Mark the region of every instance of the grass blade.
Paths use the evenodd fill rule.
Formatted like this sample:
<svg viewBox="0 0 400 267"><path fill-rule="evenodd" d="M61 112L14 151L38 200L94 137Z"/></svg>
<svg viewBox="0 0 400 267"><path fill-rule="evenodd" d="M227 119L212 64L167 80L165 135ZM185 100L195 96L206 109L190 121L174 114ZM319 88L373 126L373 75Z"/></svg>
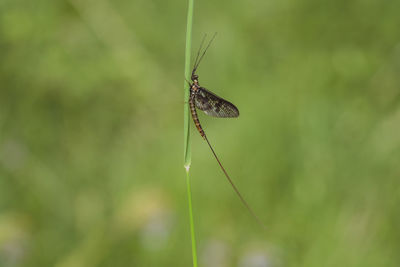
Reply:
<svg viewBox="0 0 400 267"><path fill-rule="evenodd" d="M185 57L185 65L184 74L185 78L184 83L184 165L187 170L190 166L191 162L191 153L190 130L190 122L189 101L189 97L190 93L188 87L187 81L189 81L191 72L190 70L191 48L192 30L193 12L193 8L194 0L188 0L187 28L186 36Z"/></svg>
<svg viewBox="0 0 400 267"><path fill-rule="evenodd" d="M186 173L187 190L190 228L192 248L192 256L193 266L197 267L197 254L195 236L195 232L192 206L191 195L190 178L189 173L191 161L191 153L190 130L190 121L189 102L189 98L190 94L187 82L190 78L191 71L190 69L191 46L192 34L193 10L194 0L188 0L187 27L186 35L185 56L185 66L184 73L185 77L184 86L184 165Z"/></svg>

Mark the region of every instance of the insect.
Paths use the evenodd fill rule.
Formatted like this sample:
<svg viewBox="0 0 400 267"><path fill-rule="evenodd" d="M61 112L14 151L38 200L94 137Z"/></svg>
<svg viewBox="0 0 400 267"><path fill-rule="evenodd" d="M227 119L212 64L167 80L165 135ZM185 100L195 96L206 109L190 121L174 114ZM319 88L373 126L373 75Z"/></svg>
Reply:
<svg viewBox="0 0 400 267"><path fill-rule="evenodd" d="M199 81L199 77L196 73L198 67L216 35L215 33L202 53L201 50L206 36L204 36L197 54L194 65L192 70L191 79L192 82L188 82L190 87L189 105L193 121L200 134L206 141L218 163L225 175L227 179L242 202L257 221L264 227L264 225L245 200L235 185L223 166L210 143L200 123L196 108L203 111L206 114L213 117L224 118L234 118L239 116L239 110L234 104L218 96L205 88L200 86Z"/></svg>
<svg viewBox="0 0 400 267"><path fill-rule="evenodd" d="M222 118L233 118L239 116L239 111L235 105L200 86L198 79L199 78L196 71L200 63L211 43L214 39L216 35L214 35L207 46L200 57L200 52L205 39L204 37L197 54L191 76L192 83L190 83L190 94L189 103L192 117L196 127L203 138L206 139L206 136L203 130L198 117L196 109L197 108L201 110L205 113L210 116Z"/></svg>

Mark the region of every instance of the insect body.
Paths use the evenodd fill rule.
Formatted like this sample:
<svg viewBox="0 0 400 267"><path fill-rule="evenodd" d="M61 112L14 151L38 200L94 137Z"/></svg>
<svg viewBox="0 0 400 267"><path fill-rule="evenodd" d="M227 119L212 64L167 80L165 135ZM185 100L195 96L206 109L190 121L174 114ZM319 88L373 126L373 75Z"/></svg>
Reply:
<svg viewBox="0 0 400 267"><path fill-rule="evenodd" d="M201 48L204 42L204 37L198 52L196 58L192 72L191 79L191 83L188 82L190 87L190 92L189 103L192 117L195 125L201 136L205 139L218 163L225 175L227 179L242 202L257 221L264 227L264 225L245 200L240 193L223 166L210 143L201 125L198 117L196 107L205 113L210 116L222 118L233 118L239 116L239 111L235 105L228 101L216 95L203 87L199 86L198 76L196 73L197 68L214 38L215 38L215 33L212 38L200 57L199 57Z"/></svg>
<svg viewBox="0 0 400 267"><path fill-rule="evenodd" d="M201 126L197 113L196 108L200 109L205 113L210 116L222 118L231 118L239 116L239 111L235 105L224 99L218 96L204 88L199 85L198 75L195 73L200 62L215 36L213 37L200 58L199 57L201 46L198 52L192 73L191 78L192 82L190 85L190 94L189 103L193 120L201 136L205 139L205 135L204 131Z"/></svg>
<svg viewBox="0 0 400 267"><path fill-rule="evenodd" d="M200 87L197 79L197 75L192 75L192 83L190 87L190 97L189 101L192 117L196 127L203 138L205 137L205 133L201 126L197 113L196 108L200 109L210 116L224 118L235 117L239 117L239 112L237 108L231 103L221 98L204 88Z"/></svg>

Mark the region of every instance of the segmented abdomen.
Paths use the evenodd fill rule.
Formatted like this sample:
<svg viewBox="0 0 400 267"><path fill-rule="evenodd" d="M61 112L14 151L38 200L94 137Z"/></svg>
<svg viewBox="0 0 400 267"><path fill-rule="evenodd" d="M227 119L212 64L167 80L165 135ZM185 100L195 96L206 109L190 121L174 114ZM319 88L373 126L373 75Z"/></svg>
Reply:
<svg viewBox="0 0 400 267"><path fill-rule="evenodd" d="M189 102L191 111L191 114L196 127L198 130L200 134L203 138L205 138L205 134L200 124L197 113L194 101L194 95L191 95L190 98Z"/></svg>

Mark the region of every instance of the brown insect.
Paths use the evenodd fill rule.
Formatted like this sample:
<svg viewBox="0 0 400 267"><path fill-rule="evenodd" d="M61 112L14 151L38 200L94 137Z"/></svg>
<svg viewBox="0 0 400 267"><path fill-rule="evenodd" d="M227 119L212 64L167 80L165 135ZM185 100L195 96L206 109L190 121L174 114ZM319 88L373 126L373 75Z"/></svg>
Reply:
<svg viewBox="0 0 400 267"><path fill-rule="evenodd" d="M190 95L189 102L192 118L195 125L200 134L207 142L214 156L229 182L243 203L255 219L264 227L264 225L256 215L242 196L223 166L220 161L209 141L201 125L198 117L196 108L203 111L206 114L213 117L224 118L235 118L239 116L239 110L235 105L211 92L205 88L200 86L198 79L200 78L196 73L196 71L207 50L210 46L216 35L215 33L202 53L201 50L206 36L204 36L197 54L191 76L191 83L189 82Z"/></svg>

